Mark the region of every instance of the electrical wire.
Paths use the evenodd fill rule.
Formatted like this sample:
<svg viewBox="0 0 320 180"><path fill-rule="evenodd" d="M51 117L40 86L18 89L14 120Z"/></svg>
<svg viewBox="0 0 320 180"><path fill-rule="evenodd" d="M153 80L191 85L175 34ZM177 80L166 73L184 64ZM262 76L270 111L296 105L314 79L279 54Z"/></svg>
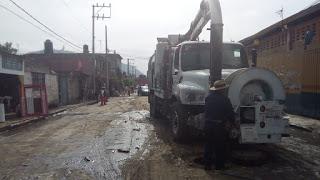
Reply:
<svg viewBox="0 0 320 180"><path fill-rule="evenodd" d="M16 13L10 9L0 4L0 7L11 13L20 19L33 26L46 34L50 36L63 43L65 42L61 40L62 39L57 38L52 34L47 31L46 31L33 23L25 18ZM71 46L69 46L73 48L75 47Z"/></svg>
<svg viewBox="0 0 320 180"><path fill-rule="evenodd" d="M76 48L81 49L82 49L81 47L73 43L57 33L53 30L44 24L33 16L23 8L15 2L12 0L8 0L11 2L17 7L31 18L37 22L44 27L46 28L44 29L46 29L52 33L65 41Z"/></svg>
<svg viewBox="0 0 320 180"><path fill-rule="evenodd" d="M82 24L80 20L73 15L73 13L71 13L72 11L72 9L68 3L64 0L60 0L64 5L65 7L71 11L70 13L71 17L82 27L85 31L90 33L90 31L86 26Z"/></svg>

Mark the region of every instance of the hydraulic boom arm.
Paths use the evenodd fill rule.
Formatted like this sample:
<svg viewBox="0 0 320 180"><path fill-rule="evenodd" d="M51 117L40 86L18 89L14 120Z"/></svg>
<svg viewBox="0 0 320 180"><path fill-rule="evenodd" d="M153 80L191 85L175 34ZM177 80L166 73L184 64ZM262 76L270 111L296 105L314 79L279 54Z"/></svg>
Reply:
<svg viewBox="0 0 320 180"><path fill-rule="evenodd" d="M217 80L221 79L222 61L222 56L223 34L223 25L221 8L219 0L203 0L200 5L200 9L194 20L191 24L189 31L181 37L181 41L192 41L197 40L205 25L211 20L211 34L210 41L211 45L210 66L210 84L212 85Z"/></svg>

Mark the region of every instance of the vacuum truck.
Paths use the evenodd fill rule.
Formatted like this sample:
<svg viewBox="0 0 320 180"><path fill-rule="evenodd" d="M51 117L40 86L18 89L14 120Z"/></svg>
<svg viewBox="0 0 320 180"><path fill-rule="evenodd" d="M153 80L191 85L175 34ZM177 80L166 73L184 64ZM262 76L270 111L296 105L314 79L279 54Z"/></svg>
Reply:
<svg viewBox="0 0 320 180"><path fill-rule="evenodd" d="M245 49L241 43L222 43L223 28L221 10L219 0L203 0L201 4L200 9L195 19L191 24L190 30L185 35L170 35L164 38L158 38L155 52L149 60L148 69L150 115L154 118L165 117L170 119L171 129L173 135L176 140L182 140L188 137L193 129L203 130L205 119L204 111L205 99L209 92L209 88L216 80L224 79L228 85L227 94L233 106L237 125L231 130L230 135L241 144L262 143L276 143L280 142L282 137L287 134L288 120L284 115L285 91L282 83L275 73L265 69L255 67L257 57L253 55L253 65L249 67L247 55ZM198 37L202 30L211 19L211 35L210 42L198 41Z"/></svg>

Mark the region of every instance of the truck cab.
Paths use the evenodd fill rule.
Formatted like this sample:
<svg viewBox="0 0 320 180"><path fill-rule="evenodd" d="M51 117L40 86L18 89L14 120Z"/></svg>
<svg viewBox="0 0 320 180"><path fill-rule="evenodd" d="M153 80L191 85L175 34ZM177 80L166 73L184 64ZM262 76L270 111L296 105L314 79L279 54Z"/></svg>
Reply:
<svg viewBox="0 0 320 180"><path fill-rule="evenodd" d="M172 96L178 99L182 104L187 105L204 105L204 99L209 89L209 78L210 74L209 70L210 64L210 42L205 42L189 41L179 44L174 50L173 62L172 63L173 73L172 77L173 81L172 86ZM229 75L239 69L244 68L248 68L248 62L246 54L243 46L239 43L224 43L223 46L222 74L223 78L227 77Z"/></svg>

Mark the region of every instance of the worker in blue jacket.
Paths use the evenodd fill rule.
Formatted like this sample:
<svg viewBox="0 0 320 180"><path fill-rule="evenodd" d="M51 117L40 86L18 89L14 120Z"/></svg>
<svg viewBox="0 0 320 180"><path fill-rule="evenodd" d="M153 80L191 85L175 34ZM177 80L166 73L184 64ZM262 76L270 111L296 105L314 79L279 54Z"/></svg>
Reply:
<svg viewBox="0 0 320 180"><path fill-rule="evenodd" d="M227 126L231 126L234 122L235 119L232 105L229 99L226 95L226 90L227 86L224 80L219 80L214 83L214 86L210 88L210 92L205 101L205 115L206 119L205 124L205 140L206 138L204 157L205 169L210 170L214 161L216 170L222 170L225 168L226 152L226 148L228 137ZM213 154L215 154L215 158L213 160Z"/></svg>

